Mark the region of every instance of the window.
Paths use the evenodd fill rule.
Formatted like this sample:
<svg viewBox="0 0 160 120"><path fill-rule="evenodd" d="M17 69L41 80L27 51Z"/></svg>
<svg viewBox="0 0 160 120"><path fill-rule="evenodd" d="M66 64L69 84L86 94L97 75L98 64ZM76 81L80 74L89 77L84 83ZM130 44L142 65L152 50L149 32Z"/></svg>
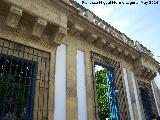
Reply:
<svg viewBox="0 0 160 120"><path fill-rule="evenodd" d="M33 105L34 86L35 80L35 73L36 67L35 63L13 57L9 57L5 55L1 55L0 58L0 104L0 119L3 120L21 120L25 119L30 120L32 119Z"/></svg>
<svg viewBox="0 0 160 120"><path fill-rule="evenodd" d="M9 120L12 120L12 118L15 120L26 120L39 119L44 120L48 119L49 90L50 74L50 53L42 50L40 50L24 45L9 41L2 38L0 38L0 97L1 101L0 110L0 120L6 119L5 118L5 116L10 117ZM6 106L12 106L13 110Z"/></svg>
<svg viewBox="0 0 160 120"><path fill-rule="evenodd" d="M98 111L98 115L100 120L106 120L108 118L110 120L118 120L119 118L119 114L118 101L117 92L118 92L117 90L115 81L114 76L114 69L112 68L103 68L102 70L98 71L96 71L96 76L95 74L96 80L96 87L97 97Z"/></svg>

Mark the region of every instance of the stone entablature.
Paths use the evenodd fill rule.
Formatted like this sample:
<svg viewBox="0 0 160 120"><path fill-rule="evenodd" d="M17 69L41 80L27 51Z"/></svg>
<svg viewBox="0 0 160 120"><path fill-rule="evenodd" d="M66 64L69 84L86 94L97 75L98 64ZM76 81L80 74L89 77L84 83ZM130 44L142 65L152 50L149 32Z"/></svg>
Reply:
<svg viewBox="0 0 160 120"><path fill-rule="evenodd" d="M122 74L121 69L125 67L128 69L128 76L130 76L130 71L133 71L133 66L135 67L134 69L139 77L144 78L148 83L156 76L155 72L157 68L158 63L152 57L147 49L139 43L131 40L126 36L118 31L107 23L104 25L102 20L89 11L85 13L80 14L80 9L76 9L78 8L68 0L2 0L0 6L0 37L7 40L12 41L51 53L50 65L46 67L51 69L50 73L51 78L50 83L50 97L48 109L49 113L48 118L52 119L54 116L54 110L55 106L54 101L54 92L55 88L54 84L55 76L56 55L55 51L57 48L57 46L63 43L67 46L66 53L66 63L67 67L66 76L67 83L66 90L66 115L67 120L78 119L77 105L78 101L77 97L76 64L76 53L78 49L84 51L86 72L86 81L87 97L88 119L93 120L94 114L93 110L94 110L92 82L92 66L90 55L90 50L96 53L104 59L100 59L97 61L107 63L106 61L109 60L109 64L115 64L115 66L120 65L117 71L117 80L119 79L121 80L117 82L119 86L118 91L120 94L120 101L122 113L122 117L127 117L123 109L126 110L129 108L125 106L126 102L122 98L122 94L125 99L125 95L123 77L119 74ZM134 109L133 108L135 119L138 119L136 110L137 112L136 104L133 91L131 91L132 98L131 99ZM130 80L130 85L133 85L130 77L127 79ZM7 5L6 9L2 8ZM83 17L87 14L87 18ZM93 18L95 18L93 22Z"/></svg>
<svg viewBox="0 0 160 120"><path fill-rule="evenodd" d="M118 42L116 40L111 38L107 35L105 34L101 34L97 33L97 31L90 30L87 26L83 26L82 24L77 24L72 21L69 21L68 25L69 33L78 37L82 38L84 40L89 42L89 43L94 45L99 48L104 50L105 51L109 51L114 54L120 58L122 58L130 62L133 62L137 57L138 59L139 54L137 50L133 50L135 49L129 47L128 45L121 42L116 43Z"/></svg>
<svg viewBox="0 0 160 120"><path fill-rule="evenodd" d="M37 19L34 26L32 33L32 35L39 37L41 37L41 35L42 35L45 28L47 24L47 21L43 19L39 18L37 18Z"/></svg>
<svg viewBox="0 0 160 120"><path fill-rule="evenodd" d="M80 5L79 3L71 1L70 5L74 7L79 11L79 15L83 17L84 18L98 27L102 29L107 33L113 37L117 38L117 39L122 41L135 49L141 52L143 52L152 57L153 57L153 55L150 50L149 50L142 45L143 44L138 43L140 47L140 48L141 49L137 48L137 41L134 41L132 40L123 33L122 33L112 26L94 14L94 13Z"/></svg>
<svg viewBox="0 0 160 120"><path fill-rule="evenodd" d="M159 63L150 58L149 56L143 53L141 53L140 57L134 62L135 72L137 75L138 76L142 76L140 77L145 78L150 81L154 79L155 78L157 74L157 70L158 66Z"/></svg>
<svg viewBox="0 0 160 120"><path fill-rule="evenodd" d="M155 61L150 51L137 41L135 42L119 31L98 17L90 11L84 8L77 3L73 2L63 8L67 10L63 14L62 10L58 10L53 7L49 7L49 2L45 2L40 0L27 0L29 1L21 0L5 0L3 1L11 5L8 16L5 21L6 25L11 27L15 29L19 29L17 27L21 19L24 15L28 14L36 20L32 20L33 26L30 26L32 30L31 37L32 39L32 36L37 39L44 38L48 38L50 42L45 44L56 46L61 43L62 39L67 35L67 29L69 33L81 38L82 38L95 46L105 51L109 51L120 58L122 58L131 63L135 63L135 68L138 66L139 70L135 69L139 74L144 72L144 68L149 68L149 70L147 69L147 76L151 70L153 75L150 75L149 79L153 78L157 69L158 62ZM52 3L59 4L64 4L64 1L56 1L56 0ZM75 9L75 11L69 12L68 6ZM144 64L143 59L147 59L148 63ZM45 33L47 30L47 36Z"/></svg>
<svg viewBox="0 0 160 120"><path fill-rule="evenodd" d="M113 54L114 54L120 58L122 58L134 64L135 71L137 74L139 76L147 78L149 80L153 80L153 79L156 75L157 68L159 63L153 58L153 55L150 50L149 50L137 41L132 40L124 34L119 31L115 28L97 16L89 10L85 8L74 1L69 4L80 12L77 13L83 18L79 18L80 22L75 18L75 19L70 21L69 28L69 33L73 34L78 37L80 37L96 46L101 49L106 50L104 51L109 51ZM93 26L92 25L97 26L96 31L95 31ZM87 27L90 26L91 28ZM83 25L86 24L88 25Z"/></svg>
<svg viewBox="0 0 160 120"><path fill-rule="evenodd" d="M59 11L58 11L52 7L52 8L49 7L47 3L48 2L43 2L39 0L26 0L28 1L24 0L4 0L4 1L17 6L22 9L28 12L33 15L41 17L44 19L46 19L46 21L53 23L51 24L56 24L61 26L62 27L67 28L67 16Z"/></svg>
<svg viewBox="0 0 160 120"><path fill-rule="evenodd" d="M101 33L93 33L92 31L88 30L83 26L73 23L75 28L74 29L73 28L71 33L75 32L74 33L74 34L79 36L84 33L85 35L84 34L85 38L87 34L87 40L90 42L94 42L96 41L96 43L99 47L103 47L107 44L109 49L116 51L113 53L123 53L120 51L128 51L129 54L119 55L122 56L127 56L130 58L126 58L131 61L135 60L137 55L137 51L144 52L148 55L150 55L151 57L149 50L143 48L145 48L146 47L142 47L142 45L136 42L135 42L119 31L98 17L90 11L84 8L77 3L72 1L71 1L69 5L79 11L80 16L84 18L95 25L104 30L106 35L113 39L115 43L111 43L105 40L106 36L98 35ZM60 36L63 37L67 34L67 21L71 21L74 19L71 17L67 20L67 15L63 14L62 12L58 11L52 7L48 7L48 2L39 1L35 0L27 0L29 1L21 0L4 0L4 1L17 6L19 7L12 7L10 11L14 8L18 9L20 11L21 15L17 13L16 15L14 12L14 18L10 15L8 15L8 20L10 20L10 22L5 22L10 26L15 28L17 26L21 16L22 16L22 12L23 10L35 16L38 16L35 24L33 30L32 34L35 36L40 37L47 24L47 22L53 24L57 25L61 27L59 31L60 32L62 32L59 34L65 34ZM45 21L45 25L37 22L41 20ZM11 19L13 21L12 19L15 19L16 23L11 23ZM124 50L127 46L129 50ZM102 38L103 40L95 41ZM123 48L119 47L123 45ZM67 0L67 4L69 3ZM128 52L123 52L126 53Z"/></svg>
<svg viewBox="0 0 160 120"><path fill-rule="evenodd" d="M9 27L17 28L19 21L22 15L23 10L22 10L15 6L11 6L8 16L6 20L6 25L11 26Z"/></svg>
<svg viewBox="0 0 160 120"><path fill-rule="evenodd" d="M30 41L35 41L36 43L35 38L37 41L37 43L41 43L43 47L47 46L48 47L52 46L56 46L61 43L62 38L66 35L67 35L67 16L59 11L53 8L49 8L46 2L42 3L42 1L32 0L27 1L23 0L24 1L20 0L18 1L16 0L3 0L2 2L2 6L4 3L8 5L8 8L4 11L3 12L8 16L1 16L5 18L5 22L4 24L2 20L2 26L3 26L2 31L5 31L5 28L13 33L16 31L22 34L18 34L26 37L30 37L27 39L34 39ZM6 26L4 26L5 23Z"/></svg>

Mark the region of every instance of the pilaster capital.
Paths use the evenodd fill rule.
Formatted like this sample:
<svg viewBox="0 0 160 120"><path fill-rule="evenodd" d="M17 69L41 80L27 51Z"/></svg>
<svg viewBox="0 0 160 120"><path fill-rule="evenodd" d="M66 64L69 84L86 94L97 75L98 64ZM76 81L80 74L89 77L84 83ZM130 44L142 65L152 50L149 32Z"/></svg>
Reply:
<svg viewBox="0 0 160 120"><path fill-rule="evenodd" d="M9 11L9 13L6 19L6 25L9 26L13 28L17 28L18 24L23 12L23 10L22 10L16 6L14 6L12 5Z"/></svg>
<svg viewBox="0 0 160 120"><path fill-rule="evenodd" d="M61 44L61 42L63 39L67 34L67 28L61 27L62 26L58 27L58 28L53 37L54 43L59 44L57 45Z"/></svg>
<svg viewBox="0 0 160 120"><path fill-rule="evenodd" d="M101 38L99 39L98 39L96 43L98 47L99 46L101 48L103 48L105 46L106 42L106 40L102 38Z"/></svg>
<svg viewBox="0 0 160 120"><path fill-rule="evenodd" d="M22 16L23 10L22 10L16 6L14 6L12 5L10 9L10 12L14 13L20 16Z"/></svg>
<svg viewBox="0 0 160 120"><path fill-rule="evenodd" d="M84 30L84 28L79 25L75 24L73 24L70 28L69 32L72 34L74 34L76 36L80 36L81 34Z"/></svg>
<svg viewBox="0 0 160 120"><path fill-rule="evenodd" d="M47 24L47 21L46 20L41 18L37 18L36 22L35 23L33 28L32 35L37 37L41 37L42 34Z"/></svg>
<svg viewBox="0 0 160 120"><path fill-rule="evenodd" d="M93 34L89 34L86 40L91 43L95 41L97 39L97 35Z"/></svg>

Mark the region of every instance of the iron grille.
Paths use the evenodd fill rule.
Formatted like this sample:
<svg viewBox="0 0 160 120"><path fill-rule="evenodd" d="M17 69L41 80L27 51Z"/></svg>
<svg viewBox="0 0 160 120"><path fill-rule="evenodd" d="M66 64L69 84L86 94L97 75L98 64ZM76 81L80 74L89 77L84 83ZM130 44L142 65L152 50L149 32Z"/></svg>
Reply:
<svg viewBox="0 0 160 120"><path fill-rule="evenodd" d="M0 58L0 104L0 109L1 119L4 120L14 120L26 119L31 119L32 115L33 102L35 74L35 64L24 60L19 60L12 57L13 58L8 57L4 55L1 55Z"/></svg>
<svg viewBox="0 0 160 120"><path fill-rule="evenodd" d="M155 119L158 114L156 107L156 102L155 104L154 96L152 90L151 85L150 83L146 83L142 81L139 80L138 82L140 93L141 98L142 102L145 115L146 119L147 120Z"/></svg>
<svg viewBox="0 0 160 120"><path fill-rule="evenodd" d="M117 91L116 84L114 74L114 69L112 68L107 68L107 78L106 82L108 83L106 83L108 87L109 99L110 108L111 116L109 120L119 120L119 111L118 100L117 93L116 89Z"/></svg>
<svg viewBox="0 0 160 120"><path fill-rule="evenodd" d="M0 104L0 119L3 120L30 120L34 119L39 120L48 120L48 107L49 87L49 69L50 54L46 52L24 45L8 41L9 40L0 39Z"/></svg>
<svg viewBox="0 0 160 120"><path fill-rule="evenodd" d="M119 120L119 109L118 102L117 91L115 79L114 74L114 69L112 68L108 68L110 67L105 68L104 66L101 66L105 69L96 72L96 88L97 98L98 108L98 112L99 120L106 120L107 117L108 119L109 120Z"/></svg>
<svg viewBox="0 0 160 120"><path fill-rule="evenodd" d="M118 114L119 114L118 117L119 120L130 120L129 109L127 102L127 98L124 85L123 82L121 71L121 69L120 62L114 60L106 57L97 53L96 53L92 51L91 50L91 55L92 71L93 84L94 96L94 102L95 106L97 106L97 102L96 98L97 100L95 85L96 84L95 81L95 74L94 70L95 71L94 67L95 65L99 65L104 67L107 68L111 68L110 71L111 71L110 73L113 73L114 76L113 77L115 81L111 83L115 84L115 86L110 88L113 89L110 91L111 95L111 99L113 98L114 100L114 96L113 91L114 93L116 89L117 98L116 96L114 103L112 103L116 106L118 106ZM98 118L99 120L97 112L98 113L97 107L95 108L94 106L95 110L94 108L95 116L96 120L97 120ZM113 112L114 114L117 110L113 110ZM110 76L109 74L107 75ZM118 105L117 104L118 101Z"/></svg>

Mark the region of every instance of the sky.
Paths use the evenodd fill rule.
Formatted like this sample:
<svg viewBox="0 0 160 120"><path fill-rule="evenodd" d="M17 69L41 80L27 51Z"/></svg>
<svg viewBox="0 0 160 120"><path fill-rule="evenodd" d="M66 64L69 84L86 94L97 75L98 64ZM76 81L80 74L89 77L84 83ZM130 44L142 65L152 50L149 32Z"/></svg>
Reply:
<svg viewBox="0 0 160 120"><path fill-rule="evenodd" d="M138 41L150 50L153 54L155 59L159 62L160 62L160 1L158 1L158 4L149 4L147 0L115 0L117 3L122 2L126 3L127 2L135 2L139 4L134 4L130 5L126 4L116 4L118 5L113 4L103 5L98 4L92 5L94 4L89 4L91 2L97 2L100 0L83 0L83 1L87 3L82 5L82 0L77 0L76 0L77 2L88 9L89 9L98 16L116 28L120 31L125 34L130 38L135 41ZM111 0L101 0L99 1L103 1L108 3ZM160 81L156 83L159 84L159 88L160 86Z"/></svg>

